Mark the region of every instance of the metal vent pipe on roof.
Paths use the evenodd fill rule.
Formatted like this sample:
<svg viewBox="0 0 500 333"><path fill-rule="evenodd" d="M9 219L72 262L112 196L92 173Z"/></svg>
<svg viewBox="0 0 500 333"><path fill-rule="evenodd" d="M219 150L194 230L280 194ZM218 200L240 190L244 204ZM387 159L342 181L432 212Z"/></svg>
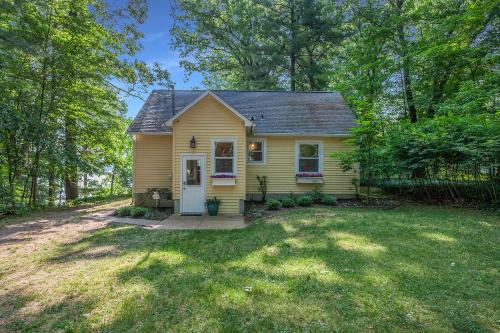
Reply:
<svg viewBox="0 0 500 333"><path fill-rule="evenodd" d="M175 116L175 87L172 83L172 85L169 85L169 87L171 90L172 109L172 115Z"/></svg>

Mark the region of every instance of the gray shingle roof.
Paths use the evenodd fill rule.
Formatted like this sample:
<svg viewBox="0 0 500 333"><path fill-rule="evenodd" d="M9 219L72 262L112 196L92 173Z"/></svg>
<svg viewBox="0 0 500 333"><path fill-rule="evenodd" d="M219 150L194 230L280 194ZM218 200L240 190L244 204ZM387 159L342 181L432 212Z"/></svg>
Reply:
<svg viewBox="0 0 500 333"><path fill-rule="evenodd" d="M274 91L246 91L212 90L212 92L237 111L255 124L254 134L277 134L346 135L351 127L356 127L354 114L348 107L339 93L333 92L296 92ZM139 132L153 133L158 132L172 132L166 125L167 120L173 116L172 107L172 92L165 90L154 90L148 98L127 131L132 133ZM200 90L175 90L175 113L179 112L206 91Z"/></svg>

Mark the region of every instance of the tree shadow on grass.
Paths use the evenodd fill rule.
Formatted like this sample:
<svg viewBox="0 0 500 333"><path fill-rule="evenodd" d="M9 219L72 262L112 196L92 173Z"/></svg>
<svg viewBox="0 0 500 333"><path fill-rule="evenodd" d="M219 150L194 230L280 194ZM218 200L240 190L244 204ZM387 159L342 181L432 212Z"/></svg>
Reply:
<svg viewBox="0 0 500 333"><path fill-rule="evenodd" d="M97 301L83 297L68 296L54 303L47 306L40 304L29 305L30 302L36 302L36 297L32 294L28 294L23 290L15 290L1 296L7 301L2 302L2 309L0 312L0 317L2 325L0 325L0 332L43 332L84 331L91 332L92 328L85 315L95 307ZM24 308L28 305L28 309Z"/></svg>
<svg viewBox="0 0 500 333"><path fill-rule="evenodd" d="M127 331L331 331L452 330L489 331L480 314L495 297L495 274L481 271L491 265L491 251L478 251L469 236L478 232L454 227L454 221L437 223L414 216L408 217L406 212L388 215L363 213L339 212L321 209L319 215L311 210L298 215L284 214L282 224L256 223L246 230L180 232L144 230L132 227L112 227L94 232L77 242L61 245L58 254L48 259L48 263L69 263L82 260L94 260L95 249L109 248L113 250L99 255L98 260L119 260L134 255L134 264L118 268L113 273L122 294L110 320L100 324L99 331ZM460 269L457 273L448 263L458 257L490 260L484 264L471 262L477 272ZM86 322L81 313L76 316L86 330ZM473 281L480 269L481 281ZM477 287L477 282L484 283L482 288ZM495 239L489 236L487 244Z"/></svg>

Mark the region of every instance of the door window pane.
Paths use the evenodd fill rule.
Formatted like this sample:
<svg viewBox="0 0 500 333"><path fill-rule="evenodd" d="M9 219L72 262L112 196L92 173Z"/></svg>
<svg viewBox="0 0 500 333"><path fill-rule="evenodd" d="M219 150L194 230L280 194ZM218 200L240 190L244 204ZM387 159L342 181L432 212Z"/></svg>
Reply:
<svg viewBox="0 0 500 333"><path fill-rule="evenodd" d="M186 185L200 185L201 183L201 178L200 161L198 160L186 160L186 173L185 177L186 181Z"/></svg>

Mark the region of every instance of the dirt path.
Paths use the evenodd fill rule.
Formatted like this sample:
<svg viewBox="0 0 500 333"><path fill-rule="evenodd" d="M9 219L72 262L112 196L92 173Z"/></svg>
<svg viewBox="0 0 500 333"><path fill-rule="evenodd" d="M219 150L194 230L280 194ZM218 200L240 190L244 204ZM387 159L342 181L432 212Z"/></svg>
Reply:
<svg viewBox="0 0 500 333"><path fill-rule="evenodd" d="M102 228L107 225L107 221L101 221L98 219L111 214L116 208L130 203L130 199L123 199L91 207L78 208L61 211L48 211L35 213L30 215L12 219L0 226L0 260L8 257L13 247L18 251L28 254L33 252L48 241L56 241L65 242L72 241L89 231Z"/></svg>

